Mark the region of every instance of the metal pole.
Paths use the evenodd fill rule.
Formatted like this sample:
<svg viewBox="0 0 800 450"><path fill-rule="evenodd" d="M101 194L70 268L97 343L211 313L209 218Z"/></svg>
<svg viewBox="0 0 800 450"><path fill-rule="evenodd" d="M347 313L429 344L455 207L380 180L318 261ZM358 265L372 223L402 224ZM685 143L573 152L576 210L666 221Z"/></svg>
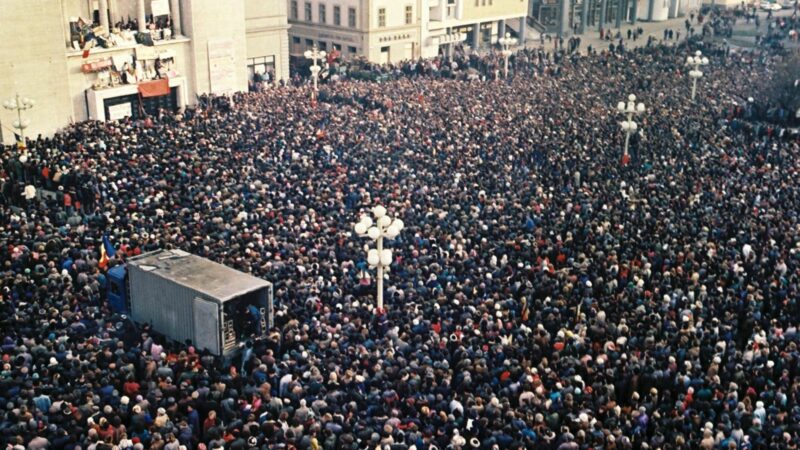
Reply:
<svg viewBox="0 0 800 450"><path fill-rule="evenodd" d="M274 299L273 286L270 284L268 294L268 326L271 330L274 326Z"/></svg>
<svg viewBox="0 0 800 450"><path fill-rule="evenodd" d="M697 77L693 77L692 89L691 94L691 98L694 102L695 99L696 87L697 80Z"/></svg>
<svg viewBox="0 0 800 450"><path fill-rule="evenodd" d="M314 53L314 66L318 68L319 69L315 71L313 79L314 85L314 90L318 92L318 80L319 72L322 68L317 64L319 53L315 48Z"/></svg>
<svg viewBox="0 0 800 450"><path fill-rule="evenodd" d="M377 274L378 278L377 283L377 307L379 311L383 311L383 271L384 267L380 261L377 267ZM377 248L379 259L382 255L383 245L383 235L377 239Z"/></svg>
<svg viewBox="0 0 800 450"><path fill-rule="evenodd" d="M21 107L20 97L17 92L16 97L16 103L18 116L18 120L20 136L21 141L24 147L26 145L24 127L22 122L21 113L22 108Z"/></svg>
<svg viewBox="0 0 800 450"><path fill-rule="evenodd" d="M505 58L505 62L504 73L505 71L504 77L507 78L508 78L508 69L509 59L509 55L506 51Z"/></svg>
<svg viewBox="0 0 800 450"><path fill-rule="evenodd" d="M630 131L626 131L626 136L624 148L624 155L627 156L628 154L628 150L630 135L631 134Z"/></svg>
<svg viewBox="0 0 800 450"><path fill-rule="evenodd" d="M629 141L630 137L631 131L632 118L633 114L632 112L628 112L627 117L628 124L628 128L626 131L626 136L624 150L624 155L627 156L628 154Z"/></svg>

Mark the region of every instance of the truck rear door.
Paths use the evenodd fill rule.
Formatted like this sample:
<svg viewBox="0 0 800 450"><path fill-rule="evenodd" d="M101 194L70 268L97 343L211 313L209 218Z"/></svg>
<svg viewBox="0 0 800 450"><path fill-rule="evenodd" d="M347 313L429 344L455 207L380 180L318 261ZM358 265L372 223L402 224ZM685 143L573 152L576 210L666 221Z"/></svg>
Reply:
<svg viewBox="0 0 800 450"><path fill-rule="evenodd" d="M206 349L216 355L220 355L220 342L219 344L220 331L219 304L197 297L195 297L194 302L193 314L194 328L194 344L199 349Z"/></svg>

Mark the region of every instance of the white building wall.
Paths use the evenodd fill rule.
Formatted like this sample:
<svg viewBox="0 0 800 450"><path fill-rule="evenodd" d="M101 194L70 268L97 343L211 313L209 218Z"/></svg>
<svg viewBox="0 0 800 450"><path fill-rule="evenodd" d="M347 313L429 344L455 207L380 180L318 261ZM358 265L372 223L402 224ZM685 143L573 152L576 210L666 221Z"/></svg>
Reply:
<svg viewBox="0 0 800 450"><path fill-rule="evenodd" d="M649 0L637 0L637 5L638 9L637 16L637 20L658 22L667 20L669 17L671 0L653 0L652 4L653 8L652 12L650 11L651 1Z"/></svg>
<svg viewBox="0 0 800 450"><path fill-rule="evenodd" d="M212 93L210 74L208 43L223 40L232 40L234 45L233 62L235 69L235 84L234 89L240 91L247 91L248 85L246 62L247 52L245 30L245 15L244 0L222 2L217 0L181 0L182 13L186 18L182 21L184 25L184 33L192 39L193 57L193 85L197 93Z"/></svg>
<svg viewBox="0 0 800 450"><path fill-rule="evenodd" d="M363 56L373 62L383 62L387 61L395 62L419 57L420 53L420 19L419 0L297 0L297 18L292 17L292 0L288 0L290 28L290 53L299 56L313 44L325 44L325 50L330 51L334 44L341 46L343 57ZM335 5L341 8L341 25L335 25L333 18ZM356 8L356 27L351 27L349 23L349 8ZM326 19L323 24L320 19L319 7L322 3L326 9ZM307 21L305 16L306 4L311 4L311 21ZM411 6L411 24L406 24L406 9ZM383 8L385 12L385 25L380 27L380 12ZM388 48L388 52L381 51Z"/></svg>
<svg viewBox="0 0 800 450"><path fill-rule="evenodd" d="M653 5L653 12L651 20L655 22L668 20L669 14L670 0L654 0Z"/></svg>
<svg viewBox="0 0 800 450"><path fill-rule="evenodd" d="M381 62L398 62L418 58L420 54L420 35L419 4L418 0L372 0L370 12L369 44L368 57L370 61ZM381 10L385 10L385 26L380 26L379 19ZM409 24L406 20L406 8L411 8L411 20Z"/></svg>
<svg viewBox="0 0 800 450"><path fill-rule="evenodd" d="M298 13L296 18L291 15L292 0L287 0L289 24L289 54L299 56L312 46L307 43L308 39L313 44L325 43L326 48L329 52L333 44L341 46L343 55L349 57L355 56L349 49L356 49L355 55L364 55L367 44L365 37L367 26L369 22L368 5L368 0L296 0ZM326 8L326 23L320 23L319 4L324 4ZM339 6L341 13L339 26L334 23L334 6ZM305 21L305 6L307 2L311 7L312 21ZM355 26L351 27L349 21L349 11L352 7L355 12ZM295 43L298 38L300 43Z"/></svg>
<svg viewBox="0 0 800 450"><path fill-rule="evenodd" d="M632 0L636 2L637 20L640 21L647 21L649 18L649 0Z"/></svg>
<svg viewBox="0 0 800 450"><path fill-rule="evenodd" d="M702 5L702 0L681 0L680 5L678 10L680 16L689 16L692 12L697 13L700 9Z"/></svg>
<svg viewBox="0 0 800 450"><path fill-rule="evenodd" d="M73 116L68 94L68 78L65 51L66 41L60 0L0 0L0 102L12 98L17 94L37 100L35 107L22 113L32 123L25 133L28 138L40 134L50 135L68 123ZM0 121L3 143L13 144L12 122L17 119L16 113L0 107ZM29 31L23 34L22 30Z"/></svg>
<svg viewBox="0 0 800 450"><path fill-rule="evenodd" d="M265 57L273 57L275 65L275 76L277 80L289 80L289 45L287 15L287 3L283 0L245 0L247 59Z"/></svg>

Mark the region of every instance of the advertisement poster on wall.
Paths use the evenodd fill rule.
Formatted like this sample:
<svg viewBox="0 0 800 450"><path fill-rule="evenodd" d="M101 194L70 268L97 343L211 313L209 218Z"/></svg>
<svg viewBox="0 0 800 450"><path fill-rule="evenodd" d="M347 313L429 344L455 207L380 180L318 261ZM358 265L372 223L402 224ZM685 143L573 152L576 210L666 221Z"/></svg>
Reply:
<svg viewBox="0 0 800 450"><path fill-rule="evenodd" d="M210 91L214 94L220 95L232 93L236 91L236 70L234 48L234 42L230 39L215 39L208 42L209 75Z"/></svg>
<svg viewBox="0 0 800 450"><path fill-rule="evenodd" d="M108 107L108 120L119 120L132 115L132 110L131 103L123 103Z"/></svg>

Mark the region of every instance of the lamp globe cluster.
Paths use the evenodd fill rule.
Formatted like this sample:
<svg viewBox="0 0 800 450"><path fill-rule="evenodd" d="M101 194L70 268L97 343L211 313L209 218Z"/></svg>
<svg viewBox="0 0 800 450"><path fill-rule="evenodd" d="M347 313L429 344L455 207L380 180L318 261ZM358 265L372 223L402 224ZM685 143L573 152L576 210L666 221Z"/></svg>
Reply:
<svg viewBox="0 0 800 450"><path fill-rule="evenodd" d="M367 262L370 267L377 269L377 308L376 313L381 313L383 310L383 287L384 271L388 271L393 259L393 255L391 249L382 248L384 239L393 239L397 237L404 228L404 224L402 220L388 216L386 208L380 205L376 205L371 211L373 218L366 214L361 216L359 222L354 225L354 231L360 237L366 237L376 242L376 248L370 248L367 252Z"/></svg>
<svg viewBox="0 0 800 450"><path fill-rule="evenodd" d="M709 61L707 57L702 56L702 52L698 50L695 52L694 56L688 56L686 61L686 65L692 67L688 74L692 81L692 86L691 97L694 101L696 90L697 80L703 76L703 72L698 69L702 66L709 65Z"/></svg>
<svg viewBox="0 0 800 450"><path fill-rule="evenodd" d="M18 93L15 98L7 100L3 102L3 107L8 110L17 112L17 119L11 123L14 129L19 130L20 142L19 144L24 148L25 142L25 137L24 130L30 126L30 120L22 118L22 111L34 108L36 101L27 97L21 97Z"/></svg>
<svg viewBox="0 0 800 450"><path fill-rule="evenodd" d="M632 94L628 96L628 102L623 101L619 102L616 109L621 113L626 115L626 120L623 120L620 125L626 136L624 150L624 155L628 155L629 142L631 134L635 133L638 129L637 123L632 120L635 114L640 114L645 112L645 106L643 102L636 103L636 96Z"/></svg>

